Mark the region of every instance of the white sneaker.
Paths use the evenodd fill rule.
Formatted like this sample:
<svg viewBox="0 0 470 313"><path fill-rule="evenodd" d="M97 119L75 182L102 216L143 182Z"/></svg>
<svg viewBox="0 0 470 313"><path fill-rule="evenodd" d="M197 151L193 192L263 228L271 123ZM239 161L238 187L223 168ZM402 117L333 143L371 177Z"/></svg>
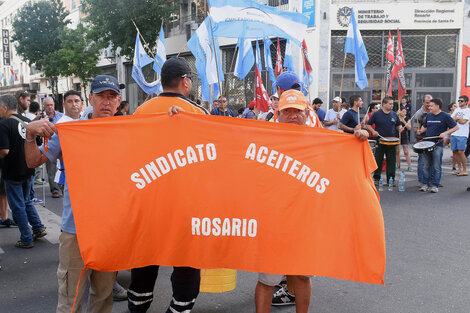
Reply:
<svg viewBox="0 0 470 313"><path fill-rule="evenodd" d="M428 185L424 185L418 190L425 192L429 190L429 186Z"/></svg>
<svg viewBox="0 0 470 313"><path fill-rule="evenodd" d="M435 193L437 193L439 191L438 187L434 186L432 188L431 186L430 192Z"/></svg>

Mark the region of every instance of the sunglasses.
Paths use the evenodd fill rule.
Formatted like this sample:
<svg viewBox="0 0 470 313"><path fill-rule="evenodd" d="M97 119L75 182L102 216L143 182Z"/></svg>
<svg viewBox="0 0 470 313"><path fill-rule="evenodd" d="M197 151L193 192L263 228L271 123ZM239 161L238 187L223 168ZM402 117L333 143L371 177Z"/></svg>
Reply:
<svg viewBox="0 0 470 313"><path fill-rule="evenodd" d="M183 74L185 75L181 76L181 78L185 78L185 77L192 81L193 80L193 76L192 76L188 74Z"/></svg>
<svg viewBox="0 0 470 313"><path fill-rule="evenodd" d="M464 100L458 100L458 102L464 102Z"/></svg>

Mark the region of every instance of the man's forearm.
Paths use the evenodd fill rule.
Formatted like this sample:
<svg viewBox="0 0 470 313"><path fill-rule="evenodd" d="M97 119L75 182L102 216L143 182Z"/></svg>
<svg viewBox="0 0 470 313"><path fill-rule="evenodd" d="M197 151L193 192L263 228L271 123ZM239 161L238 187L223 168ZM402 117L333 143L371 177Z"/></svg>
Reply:
<svg viewBox="0 0 470 313"><path fill-rule="evenodd" d="M27 165L30 168L36 168L41 165L47 161L47 157L45 157L43 153L40 151L38 146L37 145L35 140L31 141L25 140L25 157Z"/></svg>
<svg viewBox="0 0 470 313"><path fill-rule="evenodd" d="M347 125L345 125L341 123L339 125L339 129L343 130L345 132L353 134L354 133L354 129L346 126Z"/></svg>

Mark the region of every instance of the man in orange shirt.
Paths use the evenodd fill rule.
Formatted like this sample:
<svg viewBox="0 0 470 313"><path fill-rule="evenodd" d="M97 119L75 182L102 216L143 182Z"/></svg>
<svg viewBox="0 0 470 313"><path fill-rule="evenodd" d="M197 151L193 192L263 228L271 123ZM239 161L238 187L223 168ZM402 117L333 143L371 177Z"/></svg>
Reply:
<svg viewBox="0 0 470 313"><path fill-rule="evenodd" d="M188 98L192 85L193 72L184 58L169 58L162 67L161 80L163 91L159 96L144 103L135 111L135 114L144 114L164 112L168 112L171 107L177 107L189 113L204 114L208 114L208 111L195 103ZM169 307L166 312L168 313L177 312L190 312L193 307L199 293L200 277L200 270L188 267L174 267L171 278L173 293L173 297ZM131 282L128 291L128 307L131 313L137 313L146 312L149 308L153 300L153 292L155 283L158 275L159 265L152 265L140 268L135 268L131 270Z"/></svg>
<svg viewBox="0 0 470 313"><path fill-rule="evenodd" d="M137 108L134 114L164 113L168 112L169 108L173 106L178 106L184 109L184 111L191 113L206 114L210 114L206 109L192 101L188 98L192 86L193 72L184 58L178 57L174 57L167 60L162 67L161 81L163 88L163 92L158 96L147 101Z"/></svg>

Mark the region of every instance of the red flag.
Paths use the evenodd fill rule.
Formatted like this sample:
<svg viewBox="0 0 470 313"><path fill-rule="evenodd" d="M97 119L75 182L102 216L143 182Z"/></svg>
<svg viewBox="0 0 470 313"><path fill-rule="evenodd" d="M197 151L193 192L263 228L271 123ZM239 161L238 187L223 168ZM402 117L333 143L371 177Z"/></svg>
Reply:
<svg viewBox="0 0 470 313"><path fill-rule="evenodd" d="M275 73L276 75L280 75L282 73L283 67L281 55L279 40L279 38L277 38L277 49L276 62Z"/></svg>
<svg viewBox="0 0 470 313"><path fill-rule="evenodd" d="M387 59L386 83L385 87L386 85L388 87L386 92L387 96L392 96L392 89L390 88L391 84L390 85L391 79L391 75L394 62L395 61L393 47L393 40L391 35L391 31L389 29L389 35L387 45L386 59Z"/></svg>
<svg viewBox="0 0 470 313"><path fill-rule="evenodd" d="M267 112L269 111L269 107L271 106L268 93L266 91L262 82L261 76L257 66L255 66L256 82L256 106L259 110L263 112Z"/></svg>
<svg viewBox="0 0 470 313"><path fill-rule="evenodd" d="M302 43L302 49L303 65L308 75L309 74L313 71L313 70L308 58L308 53L307 46L305 40L303 40Z"/></svg>
<svg viewBox="0 0 470 313"><path fill-rule="evenodd" d="M395 76L398 80L398 101L406 94L406 83L404 73L404 68L406 65L402 47L401 39L399 29L397 29L397 47L395 59L395 63L392 72L389 88L390 90Z"/></svg>
<svg viewBox="0 0 470 313"><path fill-rule="evenodd" d="M14 69L10 69L12 76L14 76L14 79L15 81L18 80L16 73L12 70Z"/></svg>

